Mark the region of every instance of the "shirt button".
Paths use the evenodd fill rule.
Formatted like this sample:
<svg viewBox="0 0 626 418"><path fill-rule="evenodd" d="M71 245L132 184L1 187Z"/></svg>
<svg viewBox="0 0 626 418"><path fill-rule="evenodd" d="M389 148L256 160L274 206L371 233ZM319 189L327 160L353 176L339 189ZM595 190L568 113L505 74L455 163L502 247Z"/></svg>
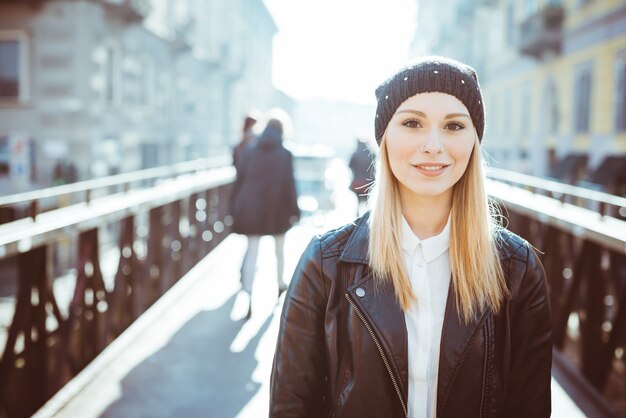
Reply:
<svg viewBox="0 0 626 418"><path fill-rule="evenodd" d="M360 288L357 288L355 292L357 296L361 298L365 296L365 291L364 289L359 287Z"/></svg>
<svg viewBox="0 0 626 418"><path fill-rule="evenodd" d="M423 261L418 261L418 267L423 268L425 266L425 262Z"/></svg>

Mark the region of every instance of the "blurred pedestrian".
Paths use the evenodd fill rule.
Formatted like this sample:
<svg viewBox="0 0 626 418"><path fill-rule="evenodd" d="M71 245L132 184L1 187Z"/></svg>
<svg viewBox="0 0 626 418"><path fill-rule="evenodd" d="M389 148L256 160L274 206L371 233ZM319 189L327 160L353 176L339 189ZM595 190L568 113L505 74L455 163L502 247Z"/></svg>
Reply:
<svg viewBox="0 0 626 418"><path fill-rule="evenodd" d="M252 111L245 116L244 121L242 128L242 135L240 141L233 149L233 164L237 170L244 150L246 148L252 144L256 136L254 130L254 128L258 121L258 117L255 111Z"/></svg>
<svg viewBox="0 0 626 418"><path fill-rule="evenodd" d="M366 209L367 195L369 188L373 183L374 177L374 162L373 155L369 148L365 139L361 138L357 138L356 150L352 153L349 164L352 173L352 180L350 184L350 190L356 194L358 203L357 212L357 216L360 216Z"/></svg>
<svg viewBox="0 0 626 418"><path fill-rule="evenodd" d="M371 211L354 222L314 238L302 256L285 297L271 379L270 396L270 417L376 417L447 418L467 417L546 418L550 416L552 340L549 301L544 270L531 244L500 226L494 213L490 210L484 184L481 142L485 123L481 91L475 71L463 63L440 57L425 57L391 75L377 90L376 140L380 148L377 177L373 192Z"/></svg>
<svg viewBox="0 0 626 418"><path fill-rule="evenodd" d="M284 234L299 220L300 212L298 207L293 169L293 158L291 152L283 147L283 121L272 117L263 131L252 145L244 149L239 165L234 189L233 204L234 232L247 235L248 244L241 268L242 291L251 296L259 244L261 236L270 235L274 236L277 262L278 297L288 288L283 279L284 258L283 254ZM251 298L249 300L247 318L251 316Z"/></svg>

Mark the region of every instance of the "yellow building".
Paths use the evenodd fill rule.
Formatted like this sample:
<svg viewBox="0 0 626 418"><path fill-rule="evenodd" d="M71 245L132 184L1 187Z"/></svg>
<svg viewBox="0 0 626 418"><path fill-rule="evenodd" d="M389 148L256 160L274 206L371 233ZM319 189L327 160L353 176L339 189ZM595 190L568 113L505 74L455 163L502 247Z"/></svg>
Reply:
<svg viewBox="0 0 626 418"><path fill-rule="evenodd" d="M484 86L491 125L488 130L486 143L497 164L539 175L548 175L572 182L583 180L597 183L614 192L626 184L626 1L606 0L573 0L553 1L503 0L495 3L491 19L497 23L483 31L491 47L486 54Z"/></svg>

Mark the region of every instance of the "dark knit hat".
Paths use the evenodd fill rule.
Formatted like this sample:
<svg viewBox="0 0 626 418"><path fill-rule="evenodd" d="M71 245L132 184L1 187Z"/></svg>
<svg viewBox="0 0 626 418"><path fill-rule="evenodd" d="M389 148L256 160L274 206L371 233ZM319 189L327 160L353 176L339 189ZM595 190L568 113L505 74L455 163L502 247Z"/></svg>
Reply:
<svg viewBox="0 0 626 418"><path fill-rule="evenodd" d="M434 92L440 92L454 96L462 102L467 108L480 140L482 140L484 128L484 109L480 88L475 70L470 66L448 58L437 56L425 56L401 69L384 82L376 89L377 107L375 122L375 131L376 141L380 145L384 133L397 108L407 99L419 93Z"/></svg>

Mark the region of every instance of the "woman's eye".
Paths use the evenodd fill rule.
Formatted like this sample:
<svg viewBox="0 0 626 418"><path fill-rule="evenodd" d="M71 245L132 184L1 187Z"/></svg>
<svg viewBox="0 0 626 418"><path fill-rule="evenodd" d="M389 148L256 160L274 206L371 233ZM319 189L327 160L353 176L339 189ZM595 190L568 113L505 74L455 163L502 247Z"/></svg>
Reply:
<svg viewBox="0 0 626 418"><path fill-rule="evenodd" d="M446 125L446 129L453 130L451 131L456 131L464 129L464 127L461 123L455 122L453 122Z"/></svg>
<svg viewBox="0 0 626 418"><path fill-rule="evenodd" d="M421 125L419 121L417 120L411 119L403 122L403 125L410 128L416 128L421 127Z"/></svg>

